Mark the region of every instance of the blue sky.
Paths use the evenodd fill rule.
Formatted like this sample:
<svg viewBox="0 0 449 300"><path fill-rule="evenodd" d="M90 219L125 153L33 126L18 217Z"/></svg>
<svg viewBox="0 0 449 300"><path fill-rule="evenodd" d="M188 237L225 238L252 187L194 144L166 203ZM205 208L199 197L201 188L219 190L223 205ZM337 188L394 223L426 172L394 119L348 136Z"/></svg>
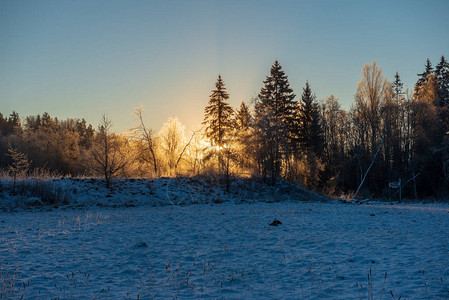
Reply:
<svg viewBox="0 0 449 300"><path fill-rule="evenodd" d="M46 1L0 0L0 112L7 115L14 109L22 116L47 112L60 118L84 118L96 127L103 112L114 122L113 130L121 132L136 125L132 110L142 104L146 123L157 132L165 120L176 115L188 130L199 126L203 118L203 112L218 74L222 75L231 97L230 102L234 106L257 95L274 60L278 59L289 77L290 83L296 94L300 95L307 79L319 100L334 93L345 108L350 108L363 64L376 60L383 69L385 76L392 79L395 71L399 72L406 86L412 88L417 79L416 74L423 71L426 58L430 58L435 66L442 54L449 58L449 1L116 1L70 1L66 0Z"/></svg>

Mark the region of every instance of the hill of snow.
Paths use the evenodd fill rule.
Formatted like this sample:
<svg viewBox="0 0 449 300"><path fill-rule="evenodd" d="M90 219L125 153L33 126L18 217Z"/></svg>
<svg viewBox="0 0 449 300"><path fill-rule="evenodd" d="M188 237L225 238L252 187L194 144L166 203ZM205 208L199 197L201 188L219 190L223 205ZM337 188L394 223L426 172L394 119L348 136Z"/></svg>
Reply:
<svg viewBox="0 0 449 300"><path fill-rule="evenodd" d="M111 189L107 189L103 179L88 178L26 179L19 182L16 188L16 195L11 195L13 182L4 179L0 184L4 188L0 190L0 209L6 210L19 210L25 208L46 207L72 207L99 206L112 207L149 205L153 206L198 204L230 202L235 203L248 202L246 203L267 202L321 200L325 201L329 199L290 183L282 182L274 186L264 184L262 180L253 178L236 178L231 181L230 193L226 193L225 184L216 178L200 177L145 179L115 179Z"/></svg>

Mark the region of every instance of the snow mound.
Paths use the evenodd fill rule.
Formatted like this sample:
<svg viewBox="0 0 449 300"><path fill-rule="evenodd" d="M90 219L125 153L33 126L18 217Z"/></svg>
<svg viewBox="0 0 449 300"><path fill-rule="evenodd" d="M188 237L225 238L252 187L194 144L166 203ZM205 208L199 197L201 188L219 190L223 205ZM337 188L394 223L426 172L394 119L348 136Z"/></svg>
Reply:
<svg viewBox="0 0 449 300"><path fill-rule="evenodd" d="M25 208L45 208L99 206L104 207L131 207L145 205L155 206L218 203L246 203L296 201L325 201L330 200L318 194L311 192L291 183L281 182L273 186L265 184L260 178L232 178L229 193L226 192L225 182L212 177L197 176L195 177L144 179L118 179L114 180L110 189L106 189L104 180L96 178L63 178L39 180L29 179L19 182L14 195L12 193L12 182L5 180L0 181L3 188L0 192L0 209L5 211L12 210L19 210Z"/></svg>

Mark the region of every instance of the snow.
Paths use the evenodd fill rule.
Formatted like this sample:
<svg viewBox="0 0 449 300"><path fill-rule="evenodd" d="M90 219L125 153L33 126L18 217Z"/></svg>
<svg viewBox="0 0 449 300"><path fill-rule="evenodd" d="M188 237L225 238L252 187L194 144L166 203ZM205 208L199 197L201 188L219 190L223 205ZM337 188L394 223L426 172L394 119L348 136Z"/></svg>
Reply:
<svg viewBox="0 0 449 300"><path fill-rule="evenodd" d="M346 299L403 299L449 299L449 206L444 204L363 204L357 205L334 202L298 201L291 199L273 203L260 202L246 203L235 200L219 204L204 200L207 194L198 192L199 203L210 203L193 205L155 205L155 201L139 202L144 196L124 200L120 203L134 203L137 207L84 205L47 210L34 209L0 213L0 279L3 295L8 294L14 298L47 299L51 298L102 299L190 299L205 298L250 299L257 298L312 299L321 298ZM166 196L163 183L152 191L161 202L182 201L180 192L176 201L173 195ZM99 195L94 203L116 203L120 200L113 196L102 202ZM268 225L277 219L283 223L275 227ZM77 194L85 195L78 184ZM80 204L81 195L75 202ZM267 197L269 192L260 192Z"/></svg>
<svg viewBox="0 0 449 300"><path fill-rule="evenodd" d="M94 206L111 207L129 207L149 204L153 206L198 204L231 202L236 203L247 202L251 203L262 202L276 202L292 200L303 200L312 199L324 201L329 200L317 194L306 190L296 185L283 182L273 187L265 184L261 180L246 178L237 178L232 180L229 195L226 191L225 184L214 178L198 176L200 177L143 179L115 179L112 185L112 189L106 189L104 180L93 178L67 178L45 179L26 179L19 181L17 190L26 190L13 196L6 189L12 190L12 181L0 180L0 210L7 211L15 211L42 206L49 194L56 194L53 198L59 199L53 206L62 207L90 207ZM5 192L1 192L1 185L5 186Z"/></svg>

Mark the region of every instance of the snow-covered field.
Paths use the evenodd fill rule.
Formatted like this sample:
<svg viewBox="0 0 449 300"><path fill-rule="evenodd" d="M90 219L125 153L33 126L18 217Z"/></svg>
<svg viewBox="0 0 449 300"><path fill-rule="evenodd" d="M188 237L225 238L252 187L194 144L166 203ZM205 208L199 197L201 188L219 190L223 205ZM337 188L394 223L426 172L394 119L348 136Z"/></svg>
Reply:
<svg viewBox="0 0 449 300"><path fill-rule="evenodd" d="M240 299L399 299L449 299L449 206L441 204L429 205L358 205L337 203L284 201L277 203L216 203L179 206L174 205L164 206L142 205L134 207L101 207L93 206L46 211L38 210L0 213L0 280L2 297L38 299L60 298L89 299L186 299L209 298ZM278 226L268 226L275 218L283 223Z"/></svg>

